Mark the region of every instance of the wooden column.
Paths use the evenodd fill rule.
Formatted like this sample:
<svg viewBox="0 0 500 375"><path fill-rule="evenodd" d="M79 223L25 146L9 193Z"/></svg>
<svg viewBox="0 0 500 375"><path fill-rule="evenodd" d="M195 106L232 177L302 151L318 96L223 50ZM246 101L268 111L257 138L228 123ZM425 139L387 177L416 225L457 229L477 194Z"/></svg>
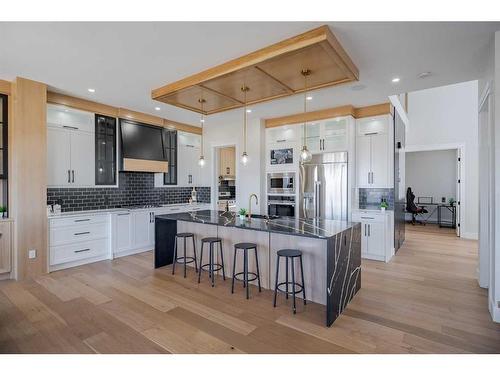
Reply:
<svg viewBox="0 0 500 375"><path fill-rule="evenodd" d="M10 216L15 220L14 233L14 259L17 265L17 279L23 279L47 272L47 258L48 254L47 237L47 218L46 214L47 186L46 176L47 166L47 142L46 119L47 88L45 84L18 77L12 84L11 90L12 104L11 112L12 116L9 125L9 206ZM27 258L30 249L36 249L36 258L32 259Z"/></svg>

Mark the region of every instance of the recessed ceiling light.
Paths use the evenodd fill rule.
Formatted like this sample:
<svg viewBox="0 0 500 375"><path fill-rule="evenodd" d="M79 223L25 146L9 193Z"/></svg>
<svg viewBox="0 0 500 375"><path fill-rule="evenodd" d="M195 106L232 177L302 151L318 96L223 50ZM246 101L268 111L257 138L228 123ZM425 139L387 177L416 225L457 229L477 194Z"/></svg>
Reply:
<svg viewBox="0 0 500 375"><path fill-rule="evenodd" d="M426 78L432 75L433 74L429 71L425 71L427 72L423 72L417 75L417 77L421 79Z"/></svg>
<svg viewBox="0 0 500 375"><path fill-rule="evenodd" d="M396 77L391 80L393 81L391 82L396 83L400 81L400 78Z"/></svg>
<svg viewBox="0 0 500 375"><path fill-rule="evenodd" d="M311 96L307 96L306 99L310 101L311 100L314 98Z"/></svg>
<svg viewBox="0 0 500 375"><path fill-rule="evenodd" d="M205 119L200 119L200 122L203 123L205 122Z"/></svg>
<svg viewBox="0 0 500 375"><path fill-rule="evenodd" d="M93 93L96 91L96 90L92 88L88 88L88 92Z"/></svg>
<svg viewBox="0 0 500 375"><path fill-rule="evenodd" d="M251 109L247 109L246 111L247 113L251 113L253 111Z"/></svg>
<svg viewBox="0 0 500 375"><path fill-rule="evenodd" d="M162 109L160 107L156 107L154 108L156 111L160 111Z"/></svg>

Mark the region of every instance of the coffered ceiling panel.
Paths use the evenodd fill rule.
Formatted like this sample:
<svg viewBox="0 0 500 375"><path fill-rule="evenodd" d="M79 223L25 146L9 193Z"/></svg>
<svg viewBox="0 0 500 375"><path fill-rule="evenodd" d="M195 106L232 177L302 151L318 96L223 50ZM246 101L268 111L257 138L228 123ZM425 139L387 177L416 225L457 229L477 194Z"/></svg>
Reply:
<svg viewBox="0 0 500 375"><path fill-rule="evenodd" d="M304 90L304 78L301 73L306 68L312 73L308 76L308 89L312 90L317 88L331 86L357 80L359 76L358 69L327 26L323 26L272 45L159 88L152 91L152 98L169 104L199 112L211 114L245 106L245 99L241 88L244 84L250 89L247 93L246 104L253 104L295 94ZM198 101L202 94L206 102L202 112Z"/></svg>

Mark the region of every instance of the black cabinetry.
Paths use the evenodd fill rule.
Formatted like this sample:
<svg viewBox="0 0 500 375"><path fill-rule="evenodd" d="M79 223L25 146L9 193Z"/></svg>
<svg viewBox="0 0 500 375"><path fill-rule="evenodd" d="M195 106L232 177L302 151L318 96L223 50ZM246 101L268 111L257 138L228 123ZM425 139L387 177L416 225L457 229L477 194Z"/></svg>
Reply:
<svg viewBox="0 0 500 375"><path fill-rule="evenodd" d="M115 185L116 183L117 154L116 149L116 134L117 130L116 123L116 118L96 114L95 119L95 185Z"/></svg>
<svg viewBox="0 0 500 375"><path fill-rule="evenodd" d="M168 173L164 173L164 185L177 185L177 131L164 129L163 134L163 141L165 158L167 159L168 163Z"/></svg>

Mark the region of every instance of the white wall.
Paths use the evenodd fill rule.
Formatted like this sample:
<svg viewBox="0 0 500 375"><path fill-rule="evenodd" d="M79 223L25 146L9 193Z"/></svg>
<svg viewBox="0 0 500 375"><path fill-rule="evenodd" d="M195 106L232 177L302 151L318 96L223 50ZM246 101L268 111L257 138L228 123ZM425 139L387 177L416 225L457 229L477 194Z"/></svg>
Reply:
<svg viewBox="0 0 500 375"><path fill-rule="evenodd" d="M464 195L461 204L462 211L461 228L462 237L478 239L478 204L479 200L478 189L478 81L471 81L462 83L409 93L408 104L408 114L410 125L407 131L406 145L407 149L452 144L464 144L463 160L465 168L462 178Z"/></svg>
<svg viewBox="0 0 500 375"><path fill-rule="evenodd" d="M249 161L245 167L239 160L243 151L243 109L228 112L224 112L224 119L219 115L213 115L206 118L204 125L204 149L206 164L203 170L204 175L203 180L211 183L212 189L212 201L217 202L217 189L216 168L213 162L215 156L214 151L214 147L230 145L236 145L236 205L238 209L243 207L248 209L248 199L251 193L255 193L259 199L259 203L256 207L254 199L252 203L252 211L256 213L260 212L264 198L261 192L261 136L263 129L260 118L249 115L247 126L247 152L249 156Z"/></svg>
<svg viewBox="0 0 500 375"><path fill-rule="evenodd" d="M456 201L456 168L457 164L456 157L457 155L456 150L440 150L436 151L432 151L410 152L406 153L405 170L405 180L406 188L411 187L416 197L433 197L434 203L441 203L442 197L445 197L447 203L451 197ZM443 210L444 219L449 220L451 215L448 210ZM431 216L429 221L437 221L437 211ZM426 208L432 210L432 206Z"/></svg>

